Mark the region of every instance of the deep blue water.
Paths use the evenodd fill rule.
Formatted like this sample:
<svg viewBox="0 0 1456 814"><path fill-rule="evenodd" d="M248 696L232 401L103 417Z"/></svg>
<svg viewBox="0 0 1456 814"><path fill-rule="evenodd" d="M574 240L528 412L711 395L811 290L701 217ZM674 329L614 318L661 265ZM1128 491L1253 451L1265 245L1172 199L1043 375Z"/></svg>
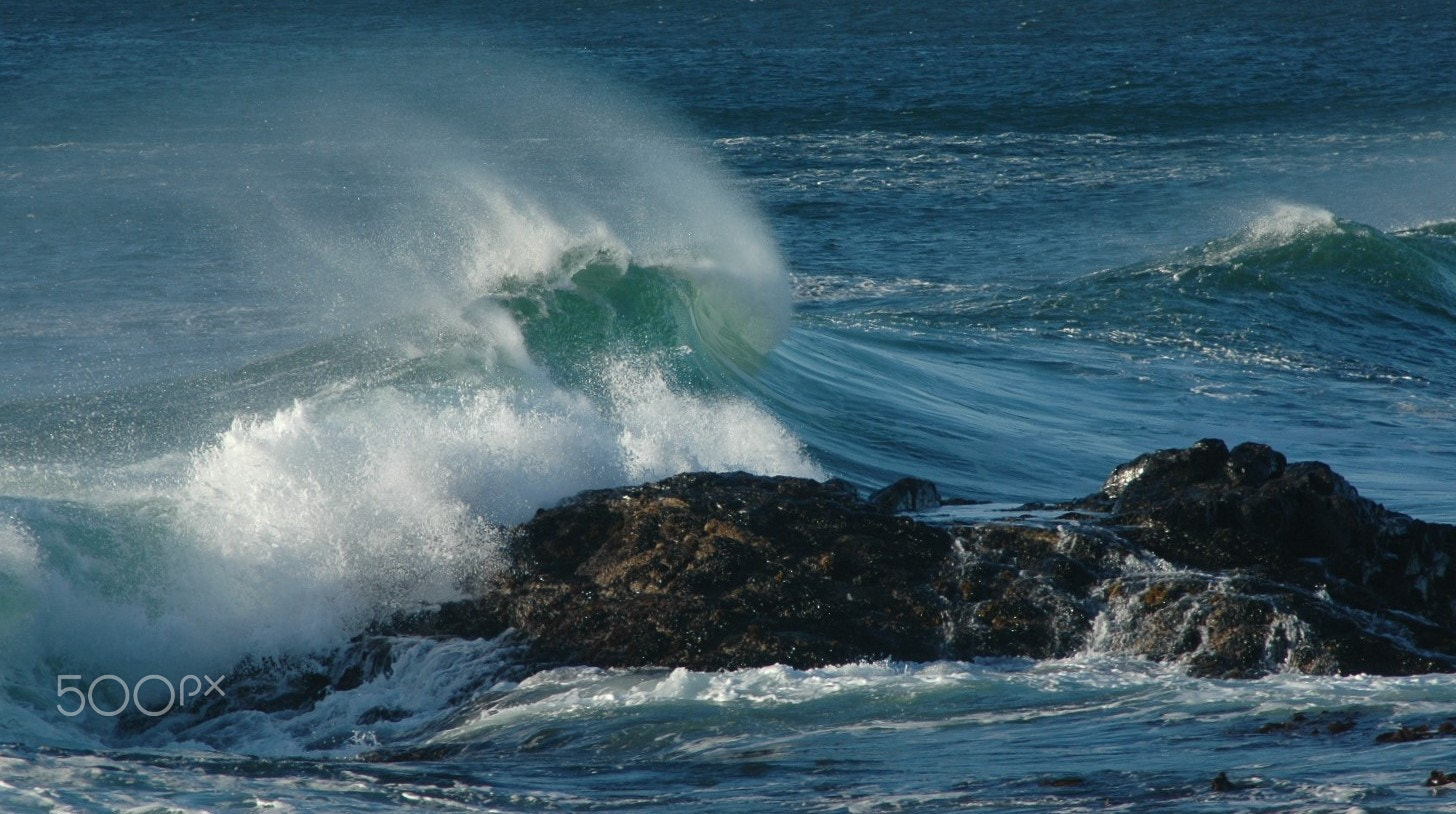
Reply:
<svg viewBox="0 0 1456 814"><path fill-rule="evenodd" d="M859 664L803 673L777 668L728 674L556 672L492 687L511 654L493 643L408 643L394 674L299 715L257 713L128 737L101 714L61 715L58 677L221 675L241 656L307 653L339 644L379 612L450 597L462 581L496 565L499 528L577 491L707 468L846 477L867 489L912 472L956 495L1014 502L1089 494L1118 462L1213 435L1329 462L1367 496L1424 519L1456 521L1456 159L1456 25L1445 3L847 3L710 2L331 4L265 9L221 3L4 3L0 15L0 809L25 811L399 810L675 809L1229 811L1231 798L1207 791L1218 770L1244 783L1232 807L1252 811L1405 811L1443 808L1418 782L1456 758L1449 741L1373 746L1376 730L1448 715L1456 685L1446 678L1205 681L1122 657L1107 643L1065 663ZM1351 734L1271 739L1256 730L1300 711L1355 718ZM378 762L369 753L446 744L438 761ZM399 721L358 722L381 704L408 713Z"/></svg>

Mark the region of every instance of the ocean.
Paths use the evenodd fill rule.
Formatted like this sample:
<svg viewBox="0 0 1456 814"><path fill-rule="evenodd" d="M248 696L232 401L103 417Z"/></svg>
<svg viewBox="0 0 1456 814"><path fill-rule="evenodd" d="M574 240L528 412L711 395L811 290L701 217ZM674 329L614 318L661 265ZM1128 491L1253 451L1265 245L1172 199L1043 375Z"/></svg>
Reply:
<svg viewBox="0 0 1456 814"><path fill-rule="evenodd" d="M829 3L825 0L235 4L212 0L117 3L0 2L0 810L11 812L778 810L823 811L1396 812L1450 810L1456 798L1421 785L1431 770L1456 770L1456 739L1377 743L1377 734L1456 715L1456 679L1447 676L1200 679L1093 644L1071 659L773 667L717 673L565 667L522 676L511 640L400 640L393 671L306 709L251 710L198 722L171 709L228 684L239 662L326 653L383 615L446 600L501 563L502 530L575 493L702 469L845 478L866 493L908 473L935 481L944 495L1003 503L1079 498L1136 454L1210 437L1265 442L1297 460L1326 461L1369 498L1427 521L1456 521L1456 8L1439 1ZM126 708L158 710L157 727L127 727Z"/></svg>

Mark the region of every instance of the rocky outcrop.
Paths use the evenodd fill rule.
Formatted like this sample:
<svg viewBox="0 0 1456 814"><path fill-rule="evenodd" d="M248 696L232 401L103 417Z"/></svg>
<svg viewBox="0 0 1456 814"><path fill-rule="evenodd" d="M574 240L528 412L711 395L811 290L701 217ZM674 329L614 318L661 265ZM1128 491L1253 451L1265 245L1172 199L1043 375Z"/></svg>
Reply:
<svg viewBox="0 0 1456 814"><path fill-rule="evenodd" d="M944 603L927 578L949 555L952 541L947 531L883 511L859 499L848 483L696 472L635 488L584 493L519 528L511 553L513 568L479 590L500 597L510 624L535 639L540 654L563 661L608 666L666 665L710 669L781 663L816 665L872 658L935 659L941 652Z"/></svg>
<svg viewBox="0 0 1456 814"><path fill-rule="evenodd" d="M1337 602L1368 611L1416 613L1441 626L1456 625L1456 573L1452 573L1452 556L1456 551L1456 527L1425 523L1391 511L1359 495L1354 487L1324 464L1316 462L1285 464L1284 456L1262 445L1245 443L1229 451L1220 440L1204 440L1187 450L1172 450L1146 455L1114 471L1101 496L1112 501L1113 521L1127 528L1125 536L1168 560L1208 569L1247 569L1309 588L1326 590Z"/></svg>
<svg viewBox="0 0 1456 814"><path fill-rule="evenodd" d="M228 705L302 705L388 670L391 636L516 637L522 665L585 664L609 667L678 666L707 670L783 663L801 668L868 659L916 660L1067 656L1089 648L1179 663L1198 676L1253 677L1276 671L1403 674L1456 670L1456 527L1413 520L1370 501L1323 463L1291 463L1266 445L1203 440L1189 448L1152 452L1115 469L1098 493L1056 508L1056 520L1024 516L993 522L929 524L896 512L941 505L933 484L908 478L864 500L847 482L695 472L636 487L586 492L542 512L510 534L509 567L472 588L472 599L389 620L341 651L278 679L279 671L256 670L259 701L235 700Z"/></svg>
<svg viewBox="0 0 1456 814"><path fill-rule="evenodd" d="M638 487L583 493L516 529L509 570L476 588L477 599L427 615L427 633L447 633L472 622L478 634L510 626L528 637L541 660L613 666L677 666L712 669L783 663L804 667L855 660L1066 656L1089 647L1184 663L1193 674L1243 678L1286 668L1317 673L1413 673L1456 668L1456 582L1448 574L1456 530L1393 513L1368 500L1322 463L1293 463L1267 446L1204 440L1188 448L1153 452L1117 468L1098 493L1069 505L1063 518L930 526L894 512L940 505L934 485L908 477L864 500L846 483L697 472Z"/></svg>
<svg viewBox="0 0 1456 814"><path fill-rule="evenodd" d="M1189 448L1147 454L1115 470L1102 490L1081 505L1105 508L1111 515L1105 522L1132 544L1174 564L1222 576L1204 581L1224 605L1235 595L1247 612L1238 616L1248 638L1273 629L1255 621L1262 616L1281 620L1291 639L1286 666L1309 672L1411 673L1450 669L1456 646L1456 576L1450 567L1456 548L1456 527L1413 520L1360 496L1354 487L1324 464L1316 462L1287 464L1283 455L1261 444L1246 443L1229 450L1222 441L1207 439ZM1246 658L1224 659L1233 673L1268 671ZM1228 633L1227 621L1214 616L1203 628Z"/></svg>

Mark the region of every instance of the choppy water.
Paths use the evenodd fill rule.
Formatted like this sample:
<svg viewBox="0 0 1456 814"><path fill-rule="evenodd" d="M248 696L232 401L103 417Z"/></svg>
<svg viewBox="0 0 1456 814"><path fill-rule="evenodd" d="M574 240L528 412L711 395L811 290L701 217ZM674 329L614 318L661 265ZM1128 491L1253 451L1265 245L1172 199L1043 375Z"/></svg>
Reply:
<svg viewBox="0 0 1456 814"><path fill-rule="evenodd" d="M560 670L519 681L503 644L409 642L393 674L302 713L249 713L129 735L58 690L115 674L94 699L113 709L119 681L226 673L238 657L304 653L338 644L379 612L450 597L462 581L496 564L497 529L576 491L704 468L846 477L868 488L913 472L958 495L1016 501L1085 495L1121 460L1206 436L1266 441L1297 459L1325 459L1370 497L1426 519L1456 521L1452 348L1456 334L1456 29L1444 4L1256 3L1210 8L1105 1L1045 8L1028 4L551 3L317 5L276 11L217 4L4 4L0 18L0 808L105 811L687 808L845 810L1409 811L1448 805L1419 785L1430 769L1456 769L1456 740L1375 745L1375 733L1449 715L1456 684L1444 678L1205 680L1092 652L1063 663L859 664L803 673L777 668L718 674ZM1355 727L1319 735L1257 732L1298 713ZM1228 796L1207 788L1219 770L1245 786Z"/></svg>

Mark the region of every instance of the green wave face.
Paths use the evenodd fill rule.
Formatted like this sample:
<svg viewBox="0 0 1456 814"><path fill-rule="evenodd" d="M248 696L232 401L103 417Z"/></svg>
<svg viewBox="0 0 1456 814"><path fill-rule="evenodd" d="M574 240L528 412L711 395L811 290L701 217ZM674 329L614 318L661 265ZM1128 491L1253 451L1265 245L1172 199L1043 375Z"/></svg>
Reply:
<svg viewBox="0 0 1456 814"><path fill-rule="evenodd" d="M736 291L719 279L699 278L669 267L614 263L599 255L566 278L566 283L528 286L482 298L465 309L466 318L484 326L504 312L518 328L531 360L560 383L577 388L593 388L607 359L628 357L652 359L681 384L703 389L726 375L752 375L783 334L782 305L754 303L754 292Z"/></svg>

